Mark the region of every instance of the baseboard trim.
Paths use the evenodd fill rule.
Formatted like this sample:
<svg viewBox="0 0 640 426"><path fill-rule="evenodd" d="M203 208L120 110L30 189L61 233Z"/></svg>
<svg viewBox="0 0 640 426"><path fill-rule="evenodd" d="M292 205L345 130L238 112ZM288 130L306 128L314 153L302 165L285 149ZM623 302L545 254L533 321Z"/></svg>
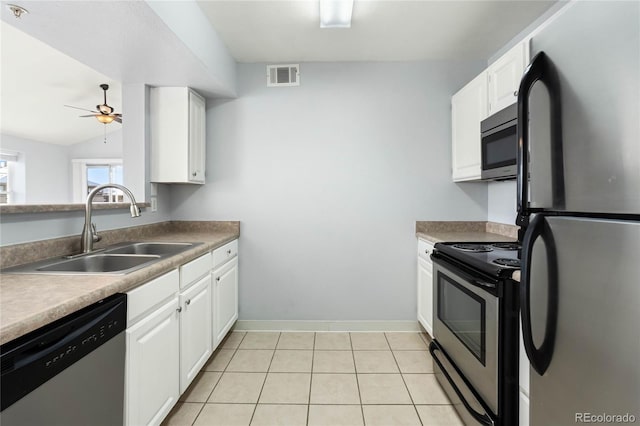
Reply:
<svg viewBox="0 0 640 426"><path fill-rule="evenodd" d="M355 331L371 331L388 331L411 332L422 331L418 321L322 321L272 320L237 320L232 330L241 331Z"/></svg>

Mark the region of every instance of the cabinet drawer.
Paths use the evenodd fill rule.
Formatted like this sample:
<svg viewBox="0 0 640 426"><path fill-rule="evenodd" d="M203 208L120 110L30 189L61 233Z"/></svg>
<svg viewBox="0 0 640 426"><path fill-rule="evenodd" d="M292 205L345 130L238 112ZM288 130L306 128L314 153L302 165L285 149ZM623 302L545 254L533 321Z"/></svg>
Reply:
<svg viewBox="0 0 640 426"><path fill-rule="evenodd" d="M434 245L431 243L421 239L418 239L418 256L422 258L431 262L430 256L433 250Z"/></svg>
<svg viewBox="0 0 640 426"><path fill-rule="evenodd" d="M177 269L170 272L148 282L128 292L127 293L127 327L130 327L141 318L141 316L149 311L178 292L179 288L179 275Z"/></svg>
<svg viewBox="0 0 640 426"><path fill-rule="evenodd" d="M209 273L211 268L211 253L207 253L180 267L180 288L183 289L193 282L207 273Z"/></svg>
<svg viewBox="0 0 640 426"><path fill-rule="evenodd" d="M238 240L234 240L217 249L213 251L213 261L212 268L214 269L223 264L234 257L238 254Z"/></svg>

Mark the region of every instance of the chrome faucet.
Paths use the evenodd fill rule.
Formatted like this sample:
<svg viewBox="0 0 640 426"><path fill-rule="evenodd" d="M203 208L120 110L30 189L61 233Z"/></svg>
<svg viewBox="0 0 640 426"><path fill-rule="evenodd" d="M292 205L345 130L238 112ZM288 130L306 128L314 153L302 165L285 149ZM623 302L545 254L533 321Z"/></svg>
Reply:
<svg viewBox="0 0 640 426"><path fill-rule="evenodd" d="M81 237L81 247L82 253L89 253L93 251L93 243L101 240L101 237L97 234L95 224L91 222L92 210L92 205L93 199L97 193L106 188L115 188L124 192L129 198L131 202L130 209L131 217L140 217L140 210L137 205L134 197L130 190L121 185L109 183L95 187L87 196L85 207L85 221L83 231Z"/></svg>

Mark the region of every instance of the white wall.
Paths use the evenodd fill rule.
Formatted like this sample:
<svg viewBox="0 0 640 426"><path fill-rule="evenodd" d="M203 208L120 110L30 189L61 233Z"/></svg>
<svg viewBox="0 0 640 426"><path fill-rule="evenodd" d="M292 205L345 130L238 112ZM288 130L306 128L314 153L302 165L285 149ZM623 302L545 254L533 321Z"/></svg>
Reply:
<svg viewBox="0 0 640 426"><path fill-rule="evenodd" d="M450 95L481 70L485 63L420 62L414 63L301 63L301 87L267 89L264 64L238 64L238 99L209 101L207 113L207 184L203 186L172 186L173 220L241 220L240 263L240 318L246 320L415 320L415 220L487 220L487 184L452 184L450 166Z"/></svg>
<svg viewBox="0 0 640 426"><path fill-rule="evenodd" d="M516 180L501 182L492 182L488 183L488 221L515 225L517 210L516 205L517 191Z"/></svg>
<svg viewBox="0 0 640 426"><path fill-rule="evenodd" d="M214 79L217 84L216 93L222 96L234 96L236 89L236 62L229 52L225 44L198 5L196 1L183 0L179 2L147 0L147 4L206 67L210 77ZM204 93L210 91L200 90Z"/></svg>
<svg viewBox="0 0 640 426"><path fill-rule="evenodd" d="M104 135L71 145L68 148L69 159L96 158L123 158L123 153L122 128L108 133L106 135L106 143L104 142L105 138Z"/></svg>
<svg viewBox="0 0 640 426"><path fill-rule="evenodd" d="M17 186L18 192L14 198L15 203L34 203L38 204L51 203L65 203L71 200L70 166L67 147L53 144L40 142L3 134L1 138L1 148L21 153L18 159L21 183Z"/></svg>

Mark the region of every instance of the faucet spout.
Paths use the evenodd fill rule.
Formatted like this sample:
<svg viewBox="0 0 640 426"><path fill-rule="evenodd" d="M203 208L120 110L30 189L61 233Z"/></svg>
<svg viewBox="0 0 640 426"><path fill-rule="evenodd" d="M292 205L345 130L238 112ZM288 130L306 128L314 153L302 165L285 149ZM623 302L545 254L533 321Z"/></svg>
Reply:
<svg viewBox="0 0 640 426"><path fill-rule="evenodd" d="M81 238L81 249L83 253L89 253L93 251L93 243L100 240L95 231L95 226L92 226L92 205L95 195L102 190L106 188L113 188L118 189L127 195L131 202L130 209L131 216L132 218L140 216L140 210L136 203L135 198L129 189L119 184L108 183L96 187L88 194L85 205L85 221Z"/></svg>

